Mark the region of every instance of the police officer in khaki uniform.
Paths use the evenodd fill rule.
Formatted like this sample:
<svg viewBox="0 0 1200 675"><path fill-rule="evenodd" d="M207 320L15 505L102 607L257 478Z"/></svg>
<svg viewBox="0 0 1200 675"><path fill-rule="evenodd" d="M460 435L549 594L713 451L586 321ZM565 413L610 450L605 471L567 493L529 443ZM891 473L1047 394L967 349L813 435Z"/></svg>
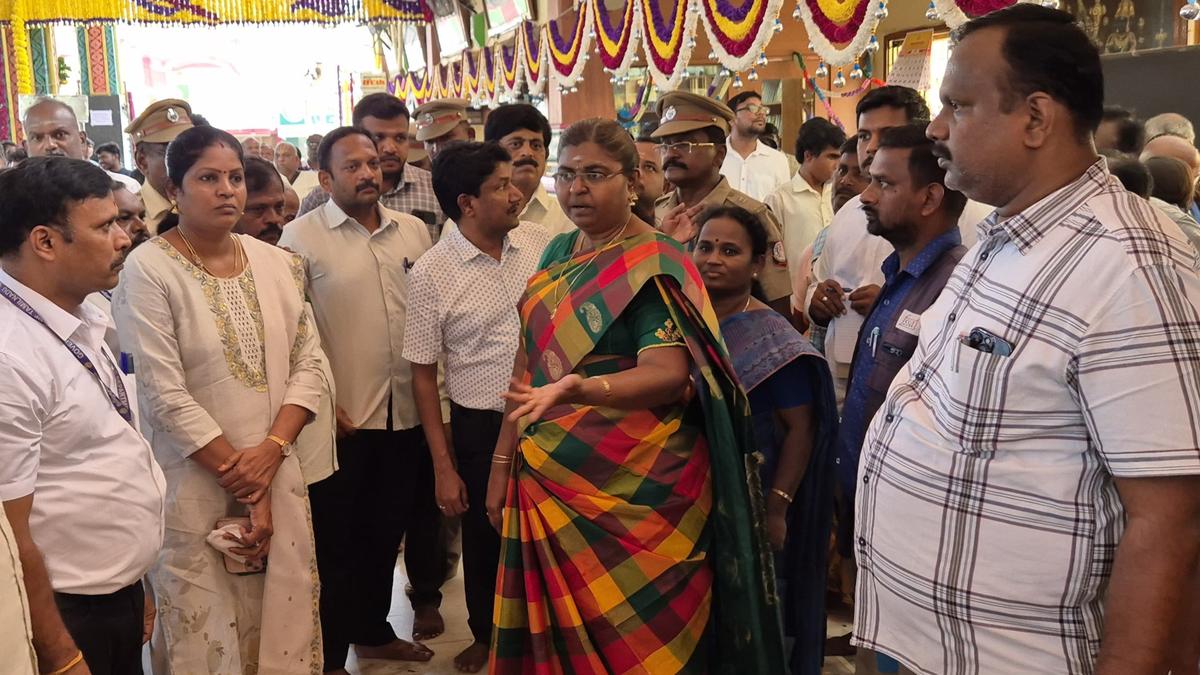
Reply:
<svg viewBox="0 0 1200 675"><path fill-rule="evenodd" d="M165 99L151 104L138 115L125 129L134 147L134 157L138 170L146 177L141 192L147 215L145 222L151 234L157 234L158 226L171 211L172 205L165 195L168 180L165 162L167 145L181 133L193 126L191 106L185 101L177 99Z"/></svg>
<svg viewBox="0 0 1200 675"><path fill-rule="evenodd" d="M734 114L726 105L713 99L683 91L675 91L660 97L657 109L662 123L651 136L658 141L664 176L676 188L655 202L655 216L661 228L666 218L678 216L678 206L739 206L759 217L767 230L769 241L769 261L760 279L769 304L786 316L790 316L791 285L779 222L764 204L732 188L720 171L727 149L726 140Z"/></svg>
<svg viewBox="0 0 1200 675"><path fill-rule="evenodd" d="M416 125L416 140L422 141L431 161L436 158L439 149L451 142L472 140L474 133L469 121L467 113L470 102L464 99L435 99L420 106L413 112L413 119Z"/></svg>

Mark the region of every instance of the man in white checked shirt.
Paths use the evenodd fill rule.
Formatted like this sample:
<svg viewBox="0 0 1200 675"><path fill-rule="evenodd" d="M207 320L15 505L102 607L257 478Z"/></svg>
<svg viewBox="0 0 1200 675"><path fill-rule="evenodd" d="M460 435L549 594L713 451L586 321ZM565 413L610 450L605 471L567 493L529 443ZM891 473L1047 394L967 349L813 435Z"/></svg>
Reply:
<svg viewBox="0 0 1200 675"><path fill-rule="evenodd" d="M1009 673L1128 675L1165 673L1200 546L1200 279L1196 254L1176 225L1121 187L1095 153L1091 137L1101 117L1103 85L1098 52L1068 14L1032 4L1020 4L973 21L960 28L940 94L945 107L929 128L950 187L996 207L936 303L921 316L919 347L897 376L866 437L859 473L855 546L859 567L855 643L888 654L916 673L1003 675Z"/></svg>
<svg viewBox="0 0 1200 675"><path fill-rule="evenodd" d="M433 186L442 208L459 226L446 232L440 241L417 261L410 273L410 305L402 355L412 363L414 396L434 465L438 506L446 517L462 516L462 543L468 622L475 641L454 659L460 672L479 672L486 664L492 628L496 575L500 552L500 537L490 524L485 503L493 455L503 419L504 400L520 340L520 319L516 308L551 236L540 224L518 221L525 197L513 181L514 167L510 153L496 142L453 144L441 150L433 162ZM450 402L450 419L442 418L437 379L439 361L443 361ZM451 438L445 433L444 422L450 422Z"/></svg>

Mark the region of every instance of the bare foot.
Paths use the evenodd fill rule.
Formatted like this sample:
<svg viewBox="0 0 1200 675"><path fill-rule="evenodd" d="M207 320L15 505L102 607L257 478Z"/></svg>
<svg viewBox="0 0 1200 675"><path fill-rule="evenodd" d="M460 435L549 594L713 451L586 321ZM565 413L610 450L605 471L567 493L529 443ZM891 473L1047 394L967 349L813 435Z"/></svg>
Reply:
<svg viewBox="0 0 1200 675"><path fill-rule="evenodd" d="M445 629L444 621L437 607L429 606L414 607L414 621L413 636L415 640L428 640L441 635Z"/></svg>
<svg viewBox="0 0 1200 675"><path fill-rule="evenodd" d="M454 658L454 664L459 671L465 673L475 673L480 671L487 664L489 652L488 644L480 642L475 642L464 650Z"/></svg>
<svg viewBox="0 0 1200 675"><path fill-rule="evenodd" d="M433 651L419 642L410 642L399 638L390 643L379 646L373 646L354 645L357 656L361 658L424 662L428 661L435 655Z"/></svg>

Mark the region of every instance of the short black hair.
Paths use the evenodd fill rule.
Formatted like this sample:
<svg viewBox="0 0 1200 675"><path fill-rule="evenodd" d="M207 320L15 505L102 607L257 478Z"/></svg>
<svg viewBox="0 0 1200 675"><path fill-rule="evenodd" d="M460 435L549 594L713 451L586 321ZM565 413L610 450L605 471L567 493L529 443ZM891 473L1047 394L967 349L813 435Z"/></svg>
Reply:
<svg viewBox="0 0 1200 675"><path fill-rule="evenodd" d="M193 113L189 116L192 121L194 127L203 127L212 126L210 122L207 119L207 118L197 113Z"/></svg>
<svg viewBox="0 0 1200 675"><path fill-rule="evenodd" d="M806 152L814 156L818 156L827 148L840 149L846 140L845 132L823 117L814 117L802 124L797 136L795 148L795 156L798 162L803 162Z"/></svg>
<svg viewBox="0 0 1200 675"><path fill-rule="evenodd" d="M1114 151L1100 153L1105 156L1109 172L1119 180L1128 191L1148 200L1152 192L1153 178L1147 166L1133 156L1127 155Z"/></svg>
<svg viewBox="0 0 1200 675"><path fill-rule="evenodd" d="M493 174L500 163L511 162L511 155L493 139L483 143L466 141L451 143L439 152L432 163L432 186L442 211L455 221L461 218L462 213L457 201L459 196L465 194L478 197L483 183Z"/></svg>
<svg viewBox="0 0 1200 675"><path fill-rule="evenodd" d="M858 139L856 134L854 135L850 135L842 145L839 150L839 154L846 155L844 154L857 155L857 151Z"/></svg>
<svg viewBox="0 0 1200 675"><path fill-rule="evenodd" d="M109 153L121 158L122 154L120 146L116 143L112 142L108 142L100 145L95 149L96 154L103 153Z"/></svg>
<svg viewBox="0 0 1200 675"><path fill-rule="evenodd" d="M377 92L364 97L355 104L352 113L352 125L361 126L363 119L369 116L382 120L390 120L402 117L406 119L410 119L410 113L402 100L392 94L381 92Z"/></svg>
<svg viewBox="0 0 1200 675"><path fill-rule="evenodd" d="M638 132L635 137L635 141L641 143L652 143L657 144L658 140L651 135L657 130L659 123L656 119L648 122L644 122L638 126Z"/></svg>
<svg viewBox="0 0 1200 675"><path fill-rule="evenodd" d="M1151 195L1186 211L1193 198L1193 186L1189 181L1190 169L1184 162L1173 157L1151 157L1145 161L1146 166L1152 177Z"/></svg>
<svg viewBox="0 0 1200 675"><path fill-rule="evenodd" d="M113 181L104 170L85 160L54 156L28 158L13 168L0 172L0 256L6 256L17 252L32 230L39 225L51 226L59 230L69 242L72 238L69 223L62 222L72 204L92 198L104 198L111 194Z"/></svg>
<svg viewBox="0 0 1200 675"><path fill-rule="evenodd" d="M332 149L336 143L346 137L353 135L361 135L367 138L375 146L376 142L372 135L363 128L358 126L345 126L336 128L325 135L321 142L317 153L318 165L321 171L332 172Z"/></svg>
<svg viewBox="0 0 1200 675"><path fill-rule="evenodd" d="M713 206L701 213L696 221L697 228L701 230L707 222L715 218L727 218L741 225L751 241L751 253L754 258L765 256L769 249L769 236L765 226L760 218L743 207L735 206ZM757 278L752 281L751 288L751 294L761 301L766 302L765 292Z"/></svg>
<svg viewBox="0 0 1200 675"><path fill-rule="evenodd" d="M1007 89L1006 106L1010 111L1017 101L1037 92L1043 92L1069 109L1073 117L1078 138L1082 142L1096 130L1103 116L1104 83L1099 50L1070 13L1031 3L1019 3L968 21L953 32L952 39L956 43L981 30L995 27L1005 31L1001 50L1009 72L996 84Z"/></svg>
<svg viewBox="0 0 1200 675"><path fill-rule="evenodd" d="M484 128L484 141L498 141L505 136L517 130L528 130L542 135L544 145L548 150L552 137L552 131L549 123L545 116L532 105L520 103L502 105L490 111L485 121Z"/></svg>
<svg viewBox="0 0 1200 675"><path fill-rule="evenodd" d="M1134 154L1140 154L1148 140L1144 122L1135 118L1124 118L1116 120L1116 149L1123 153Z"/></svg>
<svg viewBox="0 0 1200 675"><path fill-rule="evenodd" d="M240 161L244 164L244 153L241 145L235 137L227 132L210 126L202 126L186 129L167 145L165 160L168 177L177 186L182 185L185 175L195 164L207 148L222 144L234 151Z"/></svg>
<svg viewBox="0 0 1200 675"><path fill-rule="evenodd" d="M734 111L743 103L752 98L757 98L762 100L762 96L757 91L748 90L740 93L728 100L727 104L730 109Z"/></svg>
<svg viewBox="0 0 1200 675"><path fill-rule="evenodd" d="M260 157L250 156L244 158L244 168L245 184L248 196L264 191L272 184L278 184L281 188L285 187L281 175L272 163Z"/></svg>
<svg viewBox="0 0 1200 675"><path fill-rule="evenodd" d="M926 134L927 123L918 123L884 129L880 135L879 148L909 149L908 169L915 183L922 186L936 183L942 185L944 189L943 205L950 219L957 220L964 210L967 200L964 194L946 187L945 182L945 170L939 165L936 157L933 153L934 143Z"/></svg>
<svg viewBox="0 0 1200 675"><path fill-rule="evenodd" d="M928 122L932 117L927 103L920 93L911 88L897 85L888 85L871 90L856 104L855 115L856 120L865 113L880 108L898 108L904 110L908 123L913 123L923 121Z"/></svg>

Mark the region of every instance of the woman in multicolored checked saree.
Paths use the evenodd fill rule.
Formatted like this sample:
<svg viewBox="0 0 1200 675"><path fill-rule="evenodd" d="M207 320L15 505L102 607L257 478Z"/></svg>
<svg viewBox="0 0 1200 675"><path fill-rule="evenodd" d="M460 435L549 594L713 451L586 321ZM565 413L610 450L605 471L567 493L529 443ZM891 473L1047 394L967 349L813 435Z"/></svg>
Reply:
<svg viewBox="0 0 1200 675"><path fill-rule="evenodd" d="M531 279L520 309L523 333L509 400L509 415L497 445L487 506L503 537L490 670L495 675L579 673L781 673L785 670L768 546L761 525L761 494L752 494L746 461L753 448L746 396L739 388L720 339L717 321L698 274L681 247L631 214L638 158L631 137L613 121L585 119L563 133L556 181L561 205L581 231L558 236L544 252L542 270Z"/></svg>

